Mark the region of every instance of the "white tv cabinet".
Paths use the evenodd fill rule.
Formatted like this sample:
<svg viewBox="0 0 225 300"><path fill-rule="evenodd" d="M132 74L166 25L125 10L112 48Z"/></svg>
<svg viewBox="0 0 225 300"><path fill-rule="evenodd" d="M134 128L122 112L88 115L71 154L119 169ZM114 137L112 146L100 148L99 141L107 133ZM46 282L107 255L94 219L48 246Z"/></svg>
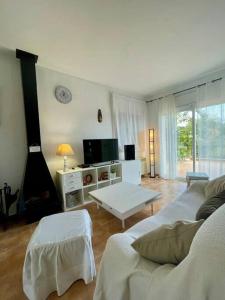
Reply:
<svg viewBox="0 0 225 300"><path fill-rule="evenodd" d="M131 161L120 161L113 164L109 164L101 166L85 168L78 168L72 169L66 172L61 170L57 172L57 176L58 186L62 201L62 207L64 211L69 211L91 202L93 201L89 195L89 192L113 184L118 183L122 181L130 183L139 184L141 183L141 160L133 160ZM85 179L87 175L91 175L91 179L89 183L85 183ZM111 170L113 167L115 170L115 174L113 179L111 176Z"/></svg>
<svg viewBox="0 0 225 300"><path fill-rule="evenodd" d="M63 210L65 211L69 211L74 209L85 204L92 202L91 198L89 196L89 192L109 185L117 183L122 181L122 164L119 162L113 164L95 167L83 168L78 168L72 169L66 172L61 171L57 171L57 179L58 183L59 191L61 195ZM85 183L85 179L87 175L91 175L91 179L89 183ZM113 179L111 176L111 169L115 167L115 174ZM107 179L103 179L104 176Z"/></svg>

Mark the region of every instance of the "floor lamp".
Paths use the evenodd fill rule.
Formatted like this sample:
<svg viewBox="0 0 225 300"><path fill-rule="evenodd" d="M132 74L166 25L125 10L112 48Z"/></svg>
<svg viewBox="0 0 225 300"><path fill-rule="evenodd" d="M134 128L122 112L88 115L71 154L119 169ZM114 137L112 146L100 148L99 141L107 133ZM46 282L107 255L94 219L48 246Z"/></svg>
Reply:
<svg viewBox="0 0 225 300"><path fill-rule="evenodd" d="M150 171L150 178L155 178L155 129L153 128L151 129L149 129L149 155Z"/></svg>

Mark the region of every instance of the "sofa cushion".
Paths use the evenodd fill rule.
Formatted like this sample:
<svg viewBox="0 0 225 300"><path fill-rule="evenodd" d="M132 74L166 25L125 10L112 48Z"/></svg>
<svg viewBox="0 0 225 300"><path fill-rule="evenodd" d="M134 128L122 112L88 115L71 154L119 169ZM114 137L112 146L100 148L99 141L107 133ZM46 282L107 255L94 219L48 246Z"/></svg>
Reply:
<svg viewBox="0 0 225 300"><path fill-rule="evenodd" d="M206 199L208 199L215 196L221 192L225 190L225 175L222 176L208 182L205 187L205 193Z"/></svg>
<svg viewBox="0 0 225 300"><path fill-rule="evenodd" d="M196 215L196 220L204 219L204 220L208 218L213 212L225 203L225 190L214 196L212 197L207 200L206 201L206 202L202 204L198 211Z"/></svg>
<svg viewBox="0 0 225 300"><path fill-rule="evenodd" d="M203 219L198 221L178 221L172 224L163 225L156 229L142 236L136 240L132 244L133 248L142 256L153 261L157 263L164 264L166 263L177 264L183 260L187 255L191 246L192 240L195 235L197 231L204 221Z"/></svg>

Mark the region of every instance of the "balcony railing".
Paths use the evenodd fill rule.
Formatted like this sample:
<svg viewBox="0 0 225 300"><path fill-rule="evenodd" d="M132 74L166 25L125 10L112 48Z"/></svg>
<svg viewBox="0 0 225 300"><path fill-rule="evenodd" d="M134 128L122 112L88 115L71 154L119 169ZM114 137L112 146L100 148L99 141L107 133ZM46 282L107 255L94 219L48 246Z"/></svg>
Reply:
<svg viewBox="0 0 225 300"><path fill-rule="evenodd" d="M225 159L217 159L201 158L196 160L195 165L195 170L200 172L204 172L208 174L210 178L214 178L222 175L225 174ZM193 160L191 159L187 159L183 160L178 160L177 163L177 177L180 177L185 178L186 176L186 172L191 171L193 171Z"/></svg>

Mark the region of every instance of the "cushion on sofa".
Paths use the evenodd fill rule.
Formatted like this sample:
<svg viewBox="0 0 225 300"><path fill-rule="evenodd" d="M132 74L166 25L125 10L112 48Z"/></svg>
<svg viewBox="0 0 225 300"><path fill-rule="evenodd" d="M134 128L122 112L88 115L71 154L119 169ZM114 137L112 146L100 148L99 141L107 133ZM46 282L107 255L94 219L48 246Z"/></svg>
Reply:
<svg viewBox="0 0 225 300"><path fill-rule="evenodd" d="M133 242L132 246L140 255L157 263L164 264L166 263L177 264L183 260L189 252L190 247L193 239L196 233L204 221L203 219L198 221L178 221L172 224L163 225L156 229L142 236Z"/></svg>
<svg viewBox="0 0 225 300"><path fill-rule="evenodd" d="M208 182L205 187L205 193L206 199L208 199L215 196L221 192L225 190L225 175L222 176Z"/></svg>
<svg viewBox="0 0 225 300"><path fill-rule="evenodd" d="M207 200L201 206L197 212L196 216L196 220L204 219L204 220L208 218L214 211L224 204L225 204L225 190L214 196L212 197Z"/></svg>

